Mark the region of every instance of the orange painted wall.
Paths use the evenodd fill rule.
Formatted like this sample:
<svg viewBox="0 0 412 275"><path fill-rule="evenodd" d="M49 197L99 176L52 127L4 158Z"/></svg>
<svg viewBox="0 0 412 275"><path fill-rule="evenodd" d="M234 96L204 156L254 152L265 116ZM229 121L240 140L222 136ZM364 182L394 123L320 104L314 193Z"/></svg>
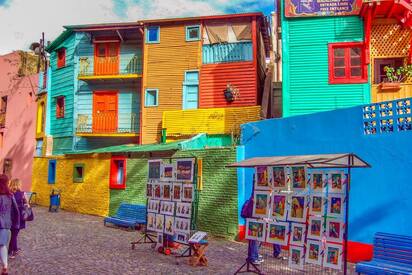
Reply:
<svg viewBox="0 0 412 275"><path fill-rule="evenodd" d="M201 108L235 107L252 106L257 105L257 74L254 63L251 61L249 62L240 62L204 65L203 65L200 72L200 83L199 106ZM225 100L223 91L226 89L227 82L231 84L239 90L239 98L230 104Z"/></svg>
<svg viewBox="0 0 412 275"><path fill-rule="evenodd" d="M142 102L142 143L145 144L159 142L161 132L163 111L182 109L182 87L184 79L184 73L188 70L199 70L201 62L201 41L186 42L185 31L185 26L188 25L200 24L200 22L183 22L178 24L160 25L160 44L144 44L144 64ZM159 103L157 107L144 107L144 92L146 88L159 89L158 99Z"/></svg>

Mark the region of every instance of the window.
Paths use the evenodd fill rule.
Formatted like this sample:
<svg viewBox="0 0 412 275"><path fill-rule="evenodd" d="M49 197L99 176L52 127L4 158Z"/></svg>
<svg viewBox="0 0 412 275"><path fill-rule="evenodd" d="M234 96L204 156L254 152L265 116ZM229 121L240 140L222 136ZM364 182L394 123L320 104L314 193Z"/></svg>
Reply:
<svg viewBox="0 0 412 275"><path fill-rule="evenodd" d="M40 140L36 140L36 147L35 156L38 157L42 156L43 143L43 139L38 139Z"/></svg>
<svg viewBox="0 0 412 275"><path fill-rule="evenodd" d="M60 68L65 67L66 63L66 50L65 48L61 48L57 50L57 68Z"/></svg>
<svg viewBox="0 0 412 275"><path fill-rule="evenodd" d="M49 160L48 167L48 184L55 184L56 178L56 160L52 159L53 160Z"/></svg>
<svg viewBox="0 0 412 275"><path fill-rule="evenodd" d="M56 98L56 118L64 118L65 110L65 98L64 96L60 96Z"/></svg>
<svg viewBox="0 0 412 275"><path fill-rule="evenodd" d="M349 43L339 43L329 44L329 84L367 83L367 66L364 61L365 61L363 43L357 42Z"/></svg>
<svg viewBox="0 0 412 275"><path fill-rule="evenodd" d="M146 89L145 94L145 107L149 107L158 106L158 89Z"/></svg>
<svg viewBox="0 0 412 275"><path fill-rule="evenodd" d="M110 188L117 189L125 189L126 187L126 158L124 157L113 157L111 161L110 180Z"/></svg>
<svg viewBox="0 0 412 275"><path fill-rule="evenodd" d="M387 66L394 67L395 69L402 66L404 62L404 58L375 58L374 61L374 83L377 84L387 81L386 71L385 73L384 68Z"/></svg>
<svg viewBox="0 0 412 275"><path fill-rule="evenodd" d="M45 106L44 102L41 102L38 106L37 114L37 118L36 133L39 134L43 133L44 131L45 113Z"/></svg>
<svg viewBox="0 0 412 275"><path fill-rule="evenodd" d="M6 113L7 109L7 105L8 97L6 96L2 96L4 97L1 97L0 113Z"/></svg>
<svg viewBox="0 0 412 275"><path fill-rule="evenodd" d="M160 41L160 28L161 27L157 26L146 27L146 43L159 43Z"/></svg>
<svg viewBox="0 0 412 275"><path fill-rule="evenodd" d="M186 26L186 41L196 41L200 40L200 26Z"/></svg>
<svg viewBox="0 0 412 275"><path fill-rule="evenodd" d="M84 179L84 166L86 166L82 163L75 163L73 169L73 182L78 183L82 183Z"/></svg>

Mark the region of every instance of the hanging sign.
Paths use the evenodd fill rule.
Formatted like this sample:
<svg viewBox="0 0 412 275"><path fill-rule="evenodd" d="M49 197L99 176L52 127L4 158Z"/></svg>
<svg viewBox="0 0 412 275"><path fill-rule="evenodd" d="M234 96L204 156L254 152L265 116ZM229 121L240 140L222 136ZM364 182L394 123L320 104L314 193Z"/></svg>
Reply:
<svg viewBox="0 0 412 275"><path fill-rule="evenodd" d="M298 17L321 16L337 16L354 15L358 15L360 11L362 4L362 0L285 0L285 17Z"/></svg>

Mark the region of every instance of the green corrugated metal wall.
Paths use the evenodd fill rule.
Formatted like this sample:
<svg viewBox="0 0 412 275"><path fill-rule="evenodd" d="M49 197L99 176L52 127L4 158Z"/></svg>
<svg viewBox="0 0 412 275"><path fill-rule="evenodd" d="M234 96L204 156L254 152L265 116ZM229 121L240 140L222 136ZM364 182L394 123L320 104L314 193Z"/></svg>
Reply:
<svg viewBox="0 0 412 275"><path fill-rule="evenodd" d="M289 19L284 17L284 13L282 11L282 24L283 86L283 116L285 117L347 107L368 103L370 102L370 84L328 84L328 43L335 42L346 42L363 41L363 21L359 16L295 18Z"/></svg>

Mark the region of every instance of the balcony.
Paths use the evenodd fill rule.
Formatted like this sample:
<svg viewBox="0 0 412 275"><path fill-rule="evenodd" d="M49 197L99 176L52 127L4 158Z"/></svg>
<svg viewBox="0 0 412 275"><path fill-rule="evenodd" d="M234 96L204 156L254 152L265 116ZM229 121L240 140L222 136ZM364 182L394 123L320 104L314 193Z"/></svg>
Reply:
<svg viewBox="0 0 412 275"><path fill-rule="evenodd" d="M142 77L142 60L139 56L135 55L129 60L125 60L118 56L105 58L81 57L79 59L79 72L78 79L86 81L89 80L117 80L115 79L125 80L129 79L133 80Z"/></svg>
<svg viewBox="0 0 412 275"><path fill-rule="evenodd" d="M98 114L91 115L87 114L79 114L77 118L76 125L76 136L85 136L118 137L129 137L138 136L139 130L139 118L138 114L134 113L102 113Z"/></svg>
<svg viewBox="0 0 412 275"><path fill-rule="evenodd" d="M375 84L371 85L371 102L374 103L386 101L389 101L403 98L412 97L412 83L401 83L400 88L401 89L386 90L382 90L379 85L380 84Z"/></svg>

